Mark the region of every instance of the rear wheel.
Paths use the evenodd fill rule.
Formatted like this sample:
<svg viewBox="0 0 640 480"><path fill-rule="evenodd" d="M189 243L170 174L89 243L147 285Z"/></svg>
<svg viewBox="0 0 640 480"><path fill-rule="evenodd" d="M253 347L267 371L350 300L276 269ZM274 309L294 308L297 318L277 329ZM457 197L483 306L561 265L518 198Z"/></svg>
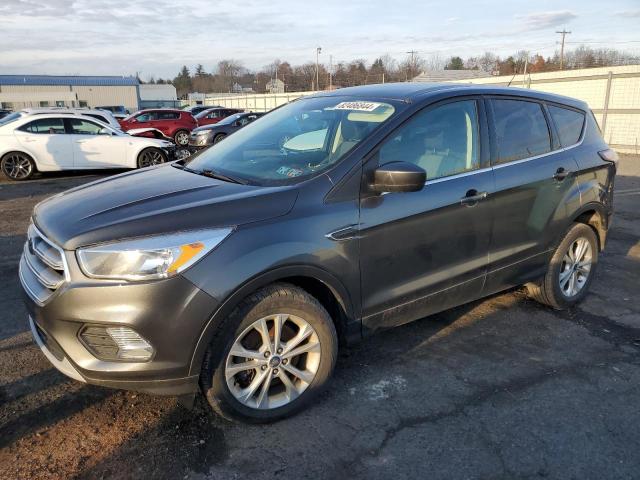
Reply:
<svg viewBox="0 0 640 480"><path fill-rule="evenodd" d="M219 134L214 137L213 144L219 143L221 141L226 137L226 134Z"/></svg>
<svg viewBox="0 0 640 480"><path fill-rule="evenodd" d="M143 168L147 167L161 164L166 162L167 158L165 154L162 150L155 148L147 148L142 151L139 155L137 160L138 168Z"/></svg>
<svg viewBox="0 0 640 480"><path fill-rule="evenodd" d="M226 418L254 422L269 422L288 416L305 407L325 386L335 366L338 345L335 327L328 313L316 299L300 288L287 284L275 284L261 290L244 300L227 319L212 342L205 359L201 375L201 382L204 394L214 410Z"/></svg>
<svg viewBox="0 0 640 480"><path fill-rule="evenodd" d="M185 130L178 130L174 135L174 140L176 144L177 145L181 146L185 146L189 144L189 132Z"/></svg>
<svg viewBox="0 0 640 480"><path fill-rule="evenodd" d="M595 233L592 228L584 224L574 224L556 250L549 263L546 275L540 282L527 284L528 293L535 300L558 310L566 309L571 307L583 300L593 279L598 259L598 241Z"/></svg>
<svg viewBox="0 0 640 480"><path fill-rule="evenodd" d="M26 180L32 177L36 170L35 164L30 156L24 153L18 152L10 152L3 157L1 161L1 169L5 176L12 180L19 181Z"/></svg>

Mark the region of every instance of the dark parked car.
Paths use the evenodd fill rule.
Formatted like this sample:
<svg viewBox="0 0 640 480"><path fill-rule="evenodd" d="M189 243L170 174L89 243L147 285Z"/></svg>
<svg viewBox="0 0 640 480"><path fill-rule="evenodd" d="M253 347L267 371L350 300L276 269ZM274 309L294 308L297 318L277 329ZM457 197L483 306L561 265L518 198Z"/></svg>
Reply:
<svg viewBox="0 0 640 480"><path fill-rule="evenodd" d="M119 121L123 131L128 131L133 129L150 128L154 128L158 130L167 137L173 138L177 146L186 146L189 142L189 135L192 129L197 127L196 121L190 113L182 110L172 109L145 109L137 112L124 119Z"/></svg>
<svg viewBox="0 0 640 480"><path fill-rule="evenodd" d="M198 114L205 110L212 109L210 108L220 107L216 105L194 105L192 106L184 107L183 110L188 112L191 113L194 117Z"/></svg>
<svg viewBox="0 0 640 480"><path fill-rule="evenodd" d="M0 119L1 119L5 117L11 113L12 113L12 111L7 109L0 109Z"/></svg>
<svg viewBox="0 0 640 480"><path fill-rule="evenodd" d="M257 421L272 421L301 409L324 388L335 366L340 340L348 341L525 283L534 299L559 310L570 307L585 298L608 234L617 158L604 140L586 103L568 98L512 88L407 83L347 88L306 97L276 110L191 159L104 179L57 195L36 206L19 269L33 337L54 367L80 382L179 396L186 403L200 387L213 408L226 417Z"/></svg>
<svg viewBox="0 0 640 480"><path fill-rule="evenodd" d="M225 118L215 124L199 127L193 130L190 137L189 145L198 149L205 148L219 142L236 131L252 122L265 114L257 111L251 113L238 113Z"/></svg>
<svg viewBox="0 0 640 480"><path fill-rule="evenodd" d="M196 115L195 118L199 126L214 124L219 122L223 119L235 114L243 112L243 110L238 109L218 107L214 107L203 111Z"/></svg>
<svg viewBox="0 0 640 480"><path fill-rule="evenodd" d="M120 105L116 106L99 106L95 108L109 111L113 114L125 115L129 115L130 111L125 108L124 106Z"/></svg>

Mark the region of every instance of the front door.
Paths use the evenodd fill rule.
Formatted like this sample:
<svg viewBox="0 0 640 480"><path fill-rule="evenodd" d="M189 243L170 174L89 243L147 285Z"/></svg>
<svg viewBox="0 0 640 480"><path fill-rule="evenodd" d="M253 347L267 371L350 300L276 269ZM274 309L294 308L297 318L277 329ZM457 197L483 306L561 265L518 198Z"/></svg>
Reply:
<svg viewBox="0 0 640 480"><path fill-rule="evenodd" d="M487 135L483 105L477 98L466 98L435 105L420 111L390 135L365 166L365 179L375 167L394 161L413 162L427 171L427 181L422 191L406 193L367 194L364 186L360 209L360 229L362 304L363 328L367 331L404 323L476 298L480 295L486 272L492 215L488 200L493 190L493 174L486 164L488 157L485 144Z"/></svg>
<svg viewBox="0 0 640 480"><path fill-rule="evenodd" d="M92 121L79 118L67 118L68 131L72 141L74 156L74 167L80 169L124 167L128 167L126 152L128 137L113 135L111 131Z"/></svg>

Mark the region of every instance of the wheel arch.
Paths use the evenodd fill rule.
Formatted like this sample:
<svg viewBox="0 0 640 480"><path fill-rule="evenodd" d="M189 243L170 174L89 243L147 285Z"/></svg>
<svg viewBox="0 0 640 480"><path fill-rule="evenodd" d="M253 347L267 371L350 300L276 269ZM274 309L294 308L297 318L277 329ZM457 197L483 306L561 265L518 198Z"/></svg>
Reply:
<svg viewBox="0 0 640 480"><path fill-rule="evenodd" d="M603 250L606 243L608 228L608 217L604 206L594 202L584 205L573 217L573 223L581 223L587 225L593 229L598 240L598 247L599 251Z"/></svg>
<svg viewBox="0 0 640 480"><path fill-rule="evenodd" d="M347 342L360 338L360 325L347 289L335 276L317 267L305 265L281 267L258 275L240 286L223 301L207 322L201 333L193 353L189 371L190 375L198 374L208 347L221 323L236 307L242 300L255 291L274 283L289 283L304 290L318 300L328 312L333 321L341 342Z"/></svg>

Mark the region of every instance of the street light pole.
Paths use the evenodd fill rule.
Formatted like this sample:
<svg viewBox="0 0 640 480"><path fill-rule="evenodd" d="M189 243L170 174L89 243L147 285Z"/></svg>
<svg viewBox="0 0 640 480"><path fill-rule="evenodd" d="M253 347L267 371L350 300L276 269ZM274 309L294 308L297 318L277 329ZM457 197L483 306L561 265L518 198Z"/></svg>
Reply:
<svg viewBox="0 0 640 480"><path fill-rule="evenodd" d="M316 50L316 90L320 91L319 84L319 55L321 52L321 47L317 47Z"/></svg>

